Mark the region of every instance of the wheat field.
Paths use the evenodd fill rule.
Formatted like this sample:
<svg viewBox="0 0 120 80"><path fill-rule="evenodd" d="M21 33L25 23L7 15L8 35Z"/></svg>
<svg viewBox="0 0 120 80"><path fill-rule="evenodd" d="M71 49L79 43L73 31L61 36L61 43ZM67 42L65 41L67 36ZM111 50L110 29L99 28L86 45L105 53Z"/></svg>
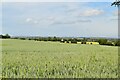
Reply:
<svg viewBox="0 0 120 80"><path fill-rule="evenodd" d="M57 42L49 42L26 40L15 40L9 39L11 40L2 40L2 63L2 77L5 78L117 78L118 76L118 47L112 46L113 47L109 46L94 45L76 44L68 44Z"/></svg>

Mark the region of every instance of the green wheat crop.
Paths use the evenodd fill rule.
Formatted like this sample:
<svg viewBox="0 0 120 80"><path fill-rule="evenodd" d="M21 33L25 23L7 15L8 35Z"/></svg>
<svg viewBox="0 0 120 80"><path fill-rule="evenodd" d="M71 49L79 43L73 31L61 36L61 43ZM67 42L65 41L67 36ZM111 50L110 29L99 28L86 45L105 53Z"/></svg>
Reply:
<svg viewBox="0 0 120 80"><path fill-rule="evenodd" d="M97 45L91 45L71 44L66 44L58 42L46 42L23 40L3 40L2 45L2 77L5 78L117 78L118 76L118 47L112 47Z"/></svg>

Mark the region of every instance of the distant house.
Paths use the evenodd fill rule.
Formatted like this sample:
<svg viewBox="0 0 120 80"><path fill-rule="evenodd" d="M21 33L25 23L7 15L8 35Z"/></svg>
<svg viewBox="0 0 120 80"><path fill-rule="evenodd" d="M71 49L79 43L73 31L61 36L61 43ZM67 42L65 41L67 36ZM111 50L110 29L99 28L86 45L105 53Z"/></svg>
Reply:
<svg viewBox="0 0 120 80"><path fill-rule="evenodd" d="M62 40L60 41L64 43L65 42L64 39L60 39Z"/></svg>
<svg viewBox="0 0 120 80"><path fill-rule="evenodd" d="M71 43L71 41L68 42Z"/></svg>

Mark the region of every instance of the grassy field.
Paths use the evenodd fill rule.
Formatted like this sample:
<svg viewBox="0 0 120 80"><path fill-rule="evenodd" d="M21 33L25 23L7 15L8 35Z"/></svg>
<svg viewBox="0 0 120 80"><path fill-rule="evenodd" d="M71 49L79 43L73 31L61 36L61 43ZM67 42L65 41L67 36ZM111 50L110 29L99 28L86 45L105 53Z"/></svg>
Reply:
<svg viewBox="0 0 120 80"><path fill-rule="evenodd" d="M114 47L97 45L93 45L73 44L68 44L57 42L46 42L22 40L3 40L2 47L2 63L3 61L2 70L2 77L13 78L26 78L24 77L31 78L45 78L43 77L50 78L117 78L118 76L118 47Z"/></svg>

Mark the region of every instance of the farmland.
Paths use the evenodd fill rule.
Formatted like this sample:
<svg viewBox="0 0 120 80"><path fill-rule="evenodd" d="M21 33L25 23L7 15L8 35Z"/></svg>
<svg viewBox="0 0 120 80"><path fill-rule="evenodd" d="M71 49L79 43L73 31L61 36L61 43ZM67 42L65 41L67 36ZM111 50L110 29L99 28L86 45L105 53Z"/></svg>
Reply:
<svg viewBox="0 0 120 80"><path fill-rule="evenodd" d="M3 40L2 43L2 64L3 62L2 69L2 77L5 78L117 78L118 76L118 47L112 46L93 45L77 44L72 44L56 42L46 42L42 41L24 40L18 40L12 39L14 40L9 39L11 40Z"/></svg>

